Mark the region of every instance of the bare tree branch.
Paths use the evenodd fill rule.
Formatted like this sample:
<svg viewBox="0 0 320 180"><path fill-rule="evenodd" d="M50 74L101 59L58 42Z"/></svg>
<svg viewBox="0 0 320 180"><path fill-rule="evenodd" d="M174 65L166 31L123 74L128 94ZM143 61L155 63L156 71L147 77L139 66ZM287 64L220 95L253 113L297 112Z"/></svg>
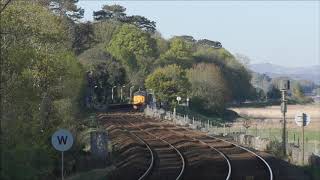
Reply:
<svg viewBox="0 0 320 180"><path fill-rule="evenodd" d="M1 9L0 14L4 11L7 6L8 4L9 6L9 3L13 0L7 0L7 1Z"/></svg>

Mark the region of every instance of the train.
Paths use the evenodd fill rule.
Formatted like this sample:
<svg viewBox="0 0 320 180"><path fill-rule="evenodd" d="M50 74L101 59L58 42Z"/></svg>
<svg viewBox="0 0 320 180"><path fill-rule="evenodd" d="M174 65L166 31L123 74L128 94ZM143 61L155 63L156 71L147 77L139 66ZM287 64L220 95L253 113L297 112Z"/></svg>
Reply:
<svg viewBox="0 0 320 180"><path fill-rule="evenodd" d="M135 110L139 110L144 109L146 105L151 103L155 101L154 100L152 94L151 94L144 90L138 90L140 91L136 91L133 95L132 103L133 107Z"/></svg>
<svg viewBox="0 0 320 180"><path fill-rule="evenodd" d="M142 111L147 105L151 105L155 104L155 100L152 94L144 90L140 90L140 88L138 91L134 92L132 97L130 101L130 103L124 104L109 104L108 109L108 110L112 111L116 110L116 111L120 110L124 111L123 110L133 109L139 111L139 110Z"/></svg>

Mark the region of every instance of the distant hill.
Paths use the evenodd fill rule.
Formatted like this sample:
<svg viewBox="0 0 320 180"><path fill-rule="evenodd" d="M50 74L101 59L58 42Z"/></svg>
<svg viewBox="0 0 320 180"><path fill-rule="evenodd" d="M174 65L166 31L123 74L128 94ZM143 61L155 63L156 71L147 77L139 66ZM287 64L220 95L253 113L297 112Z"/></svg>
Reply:
<svg viewBox="0 0 320 180"><path fill-rule="evenodd" d="M296 67L292 68L290 67L286 67L269 63L262 63L258 64L253 64L249 65L249 67L252 71L263 74L266 74L272 78L281 77L289 77L293 79L300 80L307 80L312 81L317 84L320 84L320 65L313 66L307 67Z"/></svg>

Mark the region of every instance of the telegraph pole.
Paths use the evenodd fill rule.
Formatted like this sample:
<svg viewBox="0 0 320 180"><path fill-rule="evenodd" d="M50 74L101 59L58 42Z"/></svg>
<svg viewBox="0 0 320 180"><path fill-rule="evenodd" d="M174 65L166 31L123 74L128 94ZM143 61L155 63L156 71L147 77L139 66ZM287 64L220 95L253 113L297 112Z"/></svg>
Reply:
<svg viewBox="0 0 320 180"><path fill-rule="evenodd" d="M281 111L283 115L283 120L282 137L282 141L283 155L286 156L286 143L287 145L286 138L286 120L287 104L287 100L286 98L287 94L287 90L290 89L290 81L288 80L284 80L282 83L280 91L281 91L282 95Z"/></svg>
<svg viewBox="0 0 320 180"><path fill-rule="evenodd" d="M115 86L113 86L112 89L112 103L114 103L114 90L113 89L117 87Z"/></svg>

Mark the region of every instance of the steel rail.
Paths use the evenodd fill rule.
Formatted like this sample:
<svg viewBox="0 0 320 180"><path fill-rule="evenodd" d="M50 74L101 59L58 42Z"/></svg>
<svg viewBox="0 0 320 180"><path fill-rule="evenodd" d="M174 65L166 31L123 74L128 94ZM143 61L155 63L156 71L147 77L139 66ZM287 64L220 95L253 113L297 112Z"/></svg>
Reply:
<svg viewBox="0 0 320 180"><path fill-rule="evenodd" d="M155 156L149 144L137 135L134 133L130 131L122 125L122 124L118 122L118 124L120 124L121 128L119 128L129 133L134 136L141 142L146 146L151 156L151 161L147 169L138 179L138 180L142 180L146 178L150 173L153 167L154 163Z"/></svg>
<svg viewBox="0 0 320 180"><path fill-rule="evenodd" d="M242 146L231 142L223 139L207 135L208 137L213 138L218 140L223 141L227 143L231 144L240 148L254 155L260 159L268 169L270 177L270 180L273 180L273 173L271 167L264 158L263 158L259 155L252 151Z"/></svg>
<svg viewBox="0 0 320 180"><path fill-rule="evenodd" d="M228 157L222 152L216 148L207 143L206 143L203 141L192 137L188 137L194 140L195 141L197 141L207 146L215 151L221 155L226 161L228 165L228 173L226 179L226 180L230 180L231 174L231 169L232 169L230 161ZM168 130L177 134L181 134L183 133L176 132L171 129L168 129ZM160 127L164 128L163 126ZM184 127L183 129L185 129Z"/></svg>
<svg viewBox="0 0 320 180"><path fill-rule="evenodd" d="M138 180L142 180L148 176L151 171L152 167L153 169L154 161L154 155L152 150L148 143L147 143L141 138L137 135L132 132L128 131L130 133L138 139L145 144L149 151L151 155L151 160L150 164L148 168L138 179Z"/></svg>
<svg viewBox="0 0 320 180"><path fill-rule="evenodd" d="M268 169L270 177L270 180L273 180L273 172L271 167L264 158L263 158L259 155L252 151L244 147L234 143L227 141L223 139L207 135L205 136L216 139L231 144L244 150L252 154L260 159L263 163ZM217 149L206 143L202 141L202 142L203 143L214 149L226 158L228 163L229 169L229 170L228 174L227 179L230 179L231 175L231 164L227 156L228 155L226 155ZM180 127L186 130L190 130L184 127ZM201 140L200 140L193 138L195 140L199 140L197 141L201 142Z"/></svg>
<svg viewBox="0 0 320 180"><path fill-rule="evenodd" d="M123 120L127 122L133 126L137 128L141 131L146 133L153 137L162 141L169 145L169 146L177 152L180 157L180 158L182 162L182 166L179 174L176 178L176 180L180 180L181 179L185 169L185 160L182 154L177 148L167 141L159 137L154 135L147 131L146 131L143 129L137 126L132 123L127 121L122 118Z"/></svg>

